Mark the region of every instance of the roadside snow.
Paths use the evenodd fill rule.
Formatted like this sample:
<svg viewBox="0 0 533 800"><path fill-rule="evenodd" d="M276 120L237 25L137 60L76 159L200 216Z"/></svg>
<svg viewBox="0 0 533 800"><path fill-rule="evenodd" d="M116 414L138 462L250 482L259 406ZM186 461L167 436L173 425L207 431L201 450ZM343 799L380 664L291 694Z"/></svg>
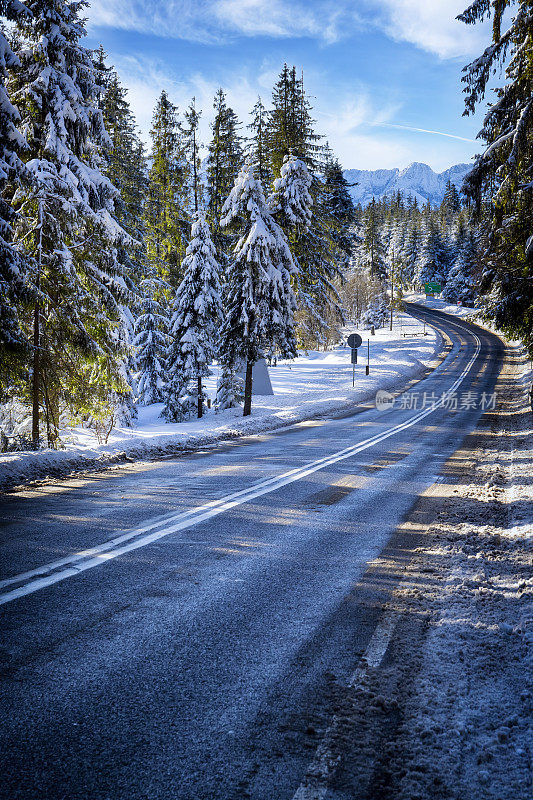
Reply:
<svg viewBox="0 0 533 800"><path fill-rule="evenodd" d="M358 331L363 339L355 372L355 388L352 388L352 371L349 348L340 346L326 352L308 351L292 362L282 361L269 370L275 396L253 396L252 416L243 419L241 409L231 409L218 414L211 410L203 419L182 423L168 423L160 418L162 403L141 407L134 427L114 428L106 445L98 445L93 431L81 427L60 431L65 449L0 454L0 489L49 476L60 476L73 471L107 465L128 459L155 457L201 446L225 439L293 424L315 416L331 414L374 397L377 389L388 389L420 374L433 359L441 340L440 335L428 326L424 337L422 323L403 312L395 316L392 332L385 328L377 330L374 337L366 330ZM206 393L214 400L216 389L217 367L206 381ZM370 376L364 374L370 341ZM345 329L345 336L357 330L352 326Z"/></svg>
<svg viewBox="0 0 533 800"><path fill-rule="evenodd" d="M528 363L522 359L520 364L509 362L505 369L497 412L485 414L478 428L445 467L443 481L437 488L443 504L426 533L427 543L419 551L423 558L423 571L415 572L404 593L408 613L429 616L429 629L421 657L421 670L412 684L395 738L390 768L398 780L394 800L429 800L437 796L457 800L468 798L528 800L533 796L532 748L533 692L533 463L530 456L533 443L532 417L517 380ZM416 595L410 588L416 583Z"/></svg>

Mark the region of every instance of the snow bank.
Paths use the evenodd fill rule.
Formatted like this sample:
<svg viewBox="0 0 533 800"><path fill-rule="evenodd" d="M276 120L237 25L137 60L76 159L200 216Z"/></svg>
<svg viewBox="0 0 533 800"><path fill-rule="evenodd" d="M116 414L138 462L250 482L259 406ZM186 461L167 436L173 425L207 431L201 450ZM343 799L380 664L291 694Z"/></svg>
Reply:
<svg viewBox="0 0 533 800"><path fill-rule="evenodd" d="M422 323L403 312L395 317L393 330L379 329L373 337L365 330L358 331L363 339L355 372L355 387L352 389L352 371L349 348L341 346L326 352L310 351L303 353L294 361L281 361L269 370L275 396L254 396L251 417L243 418L241 409L230 409L218 414L211 411L201 420L179 423L166 423L159 416L163 407L161 403L139 408L138 419L133 427L114 428L106 445L98 445L93 430L77 428L60 431L65 449L0 454L0 490L33 480L60 476L84 469L100 468L129 459L152 458L201 447L225 439L269 430L348 409L373 397L378 389L388 389L421 373L433 359L441 340L440 335L428 327L426 336L422 336ZM206 394L213 400L216 393L217 367L206 381ZM370 340L370 376L364 374ZM357 330L352 326L344 330L345 336Z"/></svg>

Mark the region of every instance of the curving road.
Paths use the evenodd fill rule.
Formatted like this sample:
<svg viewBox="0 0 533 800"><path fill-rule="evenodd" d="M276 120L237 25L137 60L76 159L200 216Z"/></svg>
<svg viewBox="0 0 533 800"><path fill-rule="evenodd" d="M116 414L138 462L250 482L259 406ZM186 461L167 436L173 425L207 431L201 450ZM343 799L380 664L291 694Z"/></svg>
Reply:
<svg viewBox="0 0 533 800"><path fill-rule="evenodd" d="M12 800L213 800L327 797L302 791L301 782L316 756L320 740L335 714L335 686L348 684L364 653L369 663L386 649L387 626L381 611L399 575L374 580L367 565L382 553L399 523L406 518L420 493L434 482L442 464L479 420L482 393L489 402L503 358L503 343L489 332L439 312L424 310L428 321L442 333L445 357L438 367L409 391L417 394L418 408L406 408L399 399L385 411L366 404L339 418L314 420L268 434L245 438L174 459L137 465L5 495L2 502L0 595L2 692L0 714L3 759L0 797Z"/></svg>

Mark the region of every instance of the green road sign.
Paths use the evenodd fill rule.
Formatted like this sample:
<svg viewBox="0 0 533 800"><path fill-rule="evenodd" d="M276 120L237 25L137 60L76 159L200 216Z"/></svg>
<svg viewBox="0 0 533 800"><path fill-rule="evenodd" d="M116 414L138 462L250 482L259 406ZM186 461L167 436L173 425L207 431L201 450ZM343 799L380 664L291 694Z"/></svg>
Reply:
<svg viewBox="0 0 533 800"><path fill-rule="evenodd" d="M435 293L439 293L442 291L442 287L437 282L431 281L430 282L426 282L424 285L426 294Z"/></svg>

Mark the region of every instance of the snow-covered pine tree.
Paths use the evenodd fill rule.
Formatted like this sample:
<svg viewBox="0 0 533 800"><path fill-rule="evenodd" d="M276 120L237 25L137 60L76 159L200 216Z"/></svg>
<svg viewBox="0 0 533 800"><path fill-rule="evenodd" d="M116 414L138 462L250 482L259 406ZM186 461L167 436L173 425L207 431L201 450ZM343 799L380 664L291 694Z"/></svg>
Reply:
<svg viewBox="0 0 533 800"><path fill-rule="evenodd" d="M242 404L244 397L244 383L240 377L236 373L236 366L232 359L223 358L220 362L221 366L221 374L217 384L216 405L216 411L218 412L237 407Z"/></svg>
<svg viewBox="0 0 533 800"><path fill-rule="evenodd" d="M134 341L136 369L136 393L139 401L143 406L163 401L166 378L165 360L168 341L168 330L169 324L165 309L158 298L167 295L169 288L166 283L155 277L148 277L140 283L140 312L135 322L135 334Z"/></svg>
<svg viewBox="0 0 533 800"><path fill-rule="evenodd" d="M334 235L336 227L328 212L329 191L326 187L323 173L327 159L323 146L319 144L321 137L315 133L311 110L304 88L303 76L297 77L295 67L290 68L285 64L273 91L272 108L269 113L267 135L269 154L273 175L279 175L286 155L292 154L305 162L312 179L310 191L313 202L313 216L311 224L305 232L291 243L294 256L299 266L299 276L296 288L298 306L299 336L302 341L321 339L326 340L330 325L342 320L342 310L335 282L341 278L342 259L336 246Z"/></svg>
<svg viewBox="0 0 533 800"><path fill-rule="evenodd" d="M118 251L118 257L131 281L135 284L135 291L144 274L146 263L144 212L144 201L147 190L147 168L143 144L137 133L135 120L127 99L127 90L122 86L115 70L106 64L106 54L101 46L93 56L98 88L98 106L102 112L105 127L109 137L109 143L104 152L104 173L118 190L120 194L115 203L115 216L119 224L129 233L131 238ZM119 351L124 354L119 370L124 385L130 387L130 391L113 393L119 424L128 425L136 417L134 382L136 369L134 353L135 325L134 313L128 305L121 305L121 322L117 330L117 343Z"/></svg>
<svg viewBox="0 0 533 800"><path fill-rule="evenodd" d="M170 343L166 362L167 384L165 396L166 404L163 413L167 420L178 422L195 415L200 419L203 415L205 399L201 380L209 374L209 366L217 352L219 328L222 316L220 282L220 268L211 236L203 211L198 211L192 227L191 238L182 267L184 277L176 293L170 328Z"/></svg>
<svg viewBox="0 0 533 800"><path fill-rule="evenodd" d="M434 281L442 285L445 285L448 269L447 254L440 230L435 222L430 221L420 256L419 263L418 281L422 284L429 281Z"/></svg>
<svg viewBox="0 0 533 800"><path fill-rule="evenodd" d="M397 210L395 215L392 217L388 233L384 238L387 245L386 256L389 274L394 271L396 281L400 280L401 276L401 272L400 263L401 263L405 236L405 222L401 213Z"/></svg>
<svg viewBox="0 0 533 800"><path fill-rule="evenodd" d="M390 310L390 303L385 297L380 295L372 299L361 316L361 324L364 329L377 328L381 328L388 321Z"/></svg>
<svg viewBox="0 0 533 800"><path fill-rule="evenodd" d="M121 305L120 310L121 320L115 330L116 342L116 348L118 355L117 371L119 379L118 384L110 393L110 405L114 410L117 424L121 426L131 426L138 415L136 403L135 360L134 345L135 331L135 321L133 313L129 305Z"/></svg>
<svg viewBox="0 0 533 800"><path fill-rule="evenodd" d="M8 42L0 24L0 385L5 390L15 376L20 359L27 346L19 315L20 305L27 291L24 278L27 268L21 255L13 246L12 239L15 212L8 198L6 187L10 185L10 197L22 180L26 181L29 177L20 156L26 148L26 142L19 130L20 114L9 98L5 84L8 70L17 67L19 63ZM25 6L17 0L0 0L0 16L12 24L29 13Z"/></svg>
<svg viewBox="0 0 533 800"><path fill-rule="evenodd" d="M402 279L403 283L411 287L415 284L417 277L417 265L419 257L421 245L421 235L419 221L409 221L402 254Z"/></svg>
<svg viewBox="0 0 533 800"><path fill-rule="evenodd" d="M448 214L453 214L460 211L461 205L459 194L455 185L448 179L446 186L442 205Z"/></svg>
<svg viewBox="0 0 533 800"><path fill-rule="evenodd" d="M490 211L484 223L489 227L489 248L485 255L486 267L481 287L488 293L486 311L501 329L523 339L533 355L533 137L531 133L533 125L533 9L531 0L474 0L458 19L471 25L492 17L492 41L481 55L465 68L465 114L472 114L484 97L494 74L505 64L505 84L496 90L496 99L489 106L480 135L487 145L465 182L465 193L475 202L480 218L485 205L490 204ZM506 29L501 31L505 19Z"/></svg>
<svg viewBox="0 0 533 800"><path fill-rule="evenodd" d="M274 182L273 194L268 199L269 209L286 233L291 232L297 240L309 227L311 222L313 201L310 193L310 189L312 180L305 162L291 154L285 156L279 177Z"/></svg>
<svg viewBox="0 0 533 800"><path fill-rule="evenodd" d="M84 21L79 18L80 4L54 0L27 0L26 4L31 16L17 19L17 33L13 47L20 64L12 70L8 84L12 99L21 114L20 128L27 142L26 166L32 177L32 188L20 187L12 198L15 208L24 211L18 217L15 229L15 242L36 264L32 282L40 294L27 325L33 327L33 442L38 447L40 407L43 400L50 444L56 442L62 401L70 394L66 389L79 366L79 374L90 374L100 383L118 384L115 328L120 319L120 302L127 297L127 282L117 254L127 236L114 219L114 202L118 192L102 173L103 164L99 154L109 142L97 104L98 90L91 53L79 43L85 35ZM81 369L86 360L94 362L90 369Z"/></svg>
<svg viewBox="0 0 533 800"><path fill-rule="evenodd" d="M446 285L441 296L446 300L455 303L460 302L467 305L473 305L476 295L475 286L476 282L474 277L479 260L479 256L475 232L470 230L465 232L457 241L456 256L455 261L449 272Z"/></svg>
<svg viewBox="0 0 533 800"><path fill-rule="evenodd" d="M285 64L273 89L272 107L268 114L268 125L267 138L271 167L273 175L279 175L285 158L290 153L305 160L311 172L317 167L321 149L318 143L321 137L314 132L313 127L314 122L311 116L311 109L304 90L303 75L298 79L295 66L290 68Z"/></svg>
<svg viewBox="0 0 533 800"><path fill-rule="evenodd" d="M320 192L315 185L315 196L318 201L319 218L313 221L313 199L310 192L313 180L304 161L292 154L285 157L279 178L274 181L274 190L268 201L269 207L285 234L296 259L303 258L306 269L299 271L294 282L300 308L298 316L300 340L305 343L317 336L318 330L323 341L327 341L328 329L337 327L335 323L342 315L338 306L334 303L334 312L331 313L332 298L339 300L335 287L328 282L328 258L334 254L340 265L343 255L336 237L341 232L341 226L333 216L335 203L334 188L326 179L318 183ZM349 253L344 253L347 262ZM270 349L269 356L274 354Z"/></svg>
<svg viewBox="0 0 533 800"><path fill-rule="evenodd" d="M246 164L239 174L223 209L222 226L234 226L239 235L228 273L228 292L226 316L221 332L220 359L227 377L239 362L245 366L244 404L243 416L251 414L252 390L252 369L255 362L262 357L265 345L273 347L284 357L294 357L296 350L294 331L294 299L291 287L291 278L297 271L286 237L269 210L254 164Z"/></svg>

